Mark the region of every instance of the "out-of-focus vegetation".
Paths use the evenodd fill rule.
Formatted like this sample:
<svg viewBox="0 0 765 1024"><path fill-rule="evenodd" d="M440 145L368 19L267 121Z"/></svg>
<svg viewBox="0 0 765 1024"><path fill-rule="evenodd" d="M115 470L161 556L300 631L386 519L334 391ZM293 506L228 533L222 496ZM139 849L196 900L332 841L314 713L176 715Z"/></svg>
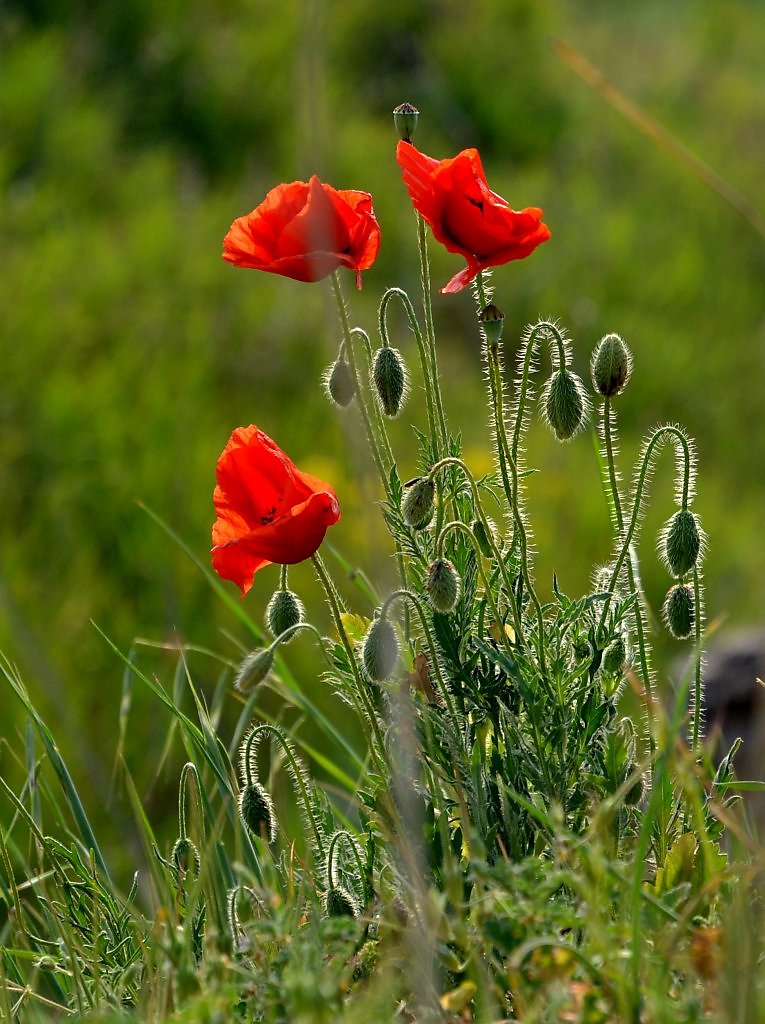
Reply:
<svg viewBox="0 0 765 1024"><path fill-rule="evenodd" d="M393 158L392 107L407 98L423 111L417 143L435 157L477 144L493 187L517 206L542 205L554 238L529 260L501 268L493 277L509 343L536 315L558 316L575 337L575 359L584 374L592 345L606 331L621 331L637 357L634 378L620 411L626 475L646 421L678 418L698 440L701 467L699 508L712 545L707 574L709 616L741 622L759 618L765 565L761 534L765 437L759 394L765 359L765 241L738 214L588 88L554 54L552 38L566 39L737 189L758 201L765 150L761 71L765 26L753 2L605 4L555 0L354 4L313 0L281 4L145 1L123 4L6 0L0 25L1 316L0 444L0 646L21 663L44 709L56 714L95 796L105 797L116 740L121 674L113 654L91 626L92 618L125 650L137 634L168 641L176 634L236 657L232 623L190 562L138 506L136 498L156 510L203 560L207 557L215 460L233 427L255 421L307 469L335 482L345 512L332 540L348 559L384 579L373 484L359 454L355 414L338 416L321 398L317 382L337 343L335 319L322 288L231 269L217 256L230 220L252 208L273 184L318 173L335 185L371 190L384 235L380 258L353 299L353 319L372 330L379 293L392 282L416 290L416 255L411 210ZM592 565L610 554L605 504L597 499L597 469L588 435L561 451L539 430L532 434L530 462L542 469L529 487L543 587L556 571L570 594L582 589ZM451 422L462 424L468 461L481 470L486 417L470 295L437 299L436 312ZM127 753L151 747L154 726L136 694ZM647 523L644 545L669 513L670 471L657 478L656 521ZM663 598L666 577L648 557L644 584L655 608ZM263 607L277 581L277 572L260 574L248 602ZM434 281L442 283L456 270L456 258L433 248ZM294 571L294 588L311 596L311 572L303 566ZM215 683L220 667L201 659L195 671ZM402 325L394 344L412 351Z"/></svg>

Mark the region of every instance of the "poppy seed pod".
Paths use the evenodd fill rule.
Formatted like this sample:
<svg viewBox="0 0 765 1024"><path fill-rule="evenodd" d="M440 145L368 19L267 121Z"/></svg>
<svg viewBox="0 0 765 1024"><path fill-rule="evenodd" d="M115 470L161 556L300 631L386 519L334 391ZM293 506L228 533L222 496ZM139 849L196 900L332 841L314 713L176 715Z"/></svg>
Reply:
<svg viewBox="0 0 765 1024"><path fill-rule="evenodd" d="M326 912L328 917L356 917L359 912L358 903L350 893L344 888L337 886L332 886L328 891L326 895Z"/></svg>
<svg viewBox="0 0 765 1024"><path fill-rule="evenodd" d="M663 558L672 574L680 579L695 566L701 549L702 540L696 515L686 508L677 511L667 523L660 537Z"/></svg>
<svg viewBox="0 0 765 1024"><path fill-rule="evenodd" d="M259 783L250 782L240 791L239 804L239 811L241 820L248 830L256 837L270 844L276 840L276 821L272 802L270 797Z"/></svg>
<svg viewBox="0 0 765 1024"><path fill-rule="evenodd" d="M408 102L404 102L395 108L393 112L394 124L400 140L409 142L413 136L417 127L419 116L419 110Z"/></svg>
<svg viewBox="0 0 765 1024"><path fill-rule="evenodd" d="M371 680L378 682L385 680L393 673L398 657L398 641L394 627L386 619L378 618L369 627L362 649L362 660L365 671Z"/></svg>
<svg viewBox="0 0 765 1024"><path fill-rule="evenodd" d="M265 680L272 668L274 659L274 654L272 648L258 648L249 653L241 663L234 679L234 688L243 693L248 693L256 686Z"/></svg>
<svg viewBox="0 0 765 1024"><path fill-rule="evenodd" d="M176 842L173 847L171 855L171 862L179 873L187 874L191 873L195 879L199 876L201 868L201 859L197 848L193 841L185 837L181 837Z"/></svg>
<svg viewBox="0 0 765 1024"><path fill-rule="evenodd" d="M416 530L420 530L427 527L433 517L435 485L430 477L420 477L406 484L401 504L402 517L407 525Z"/></svg>
<svg viewBox="0 0 765 1024"><path fill-rule="evenodd" d="M407 390L407 379L405 365L399 352L395 349L388 347L382 347L376 352L372 372L372 382L376 391L381 409L387 417L393 418L397 416L402 406Z"/></svg>
<svg viewBox="0 0 765 1024"><path fill-rule="evenodd" d="M496 348L502 339L505 315L496 305L490 303L481 310L478 318L485 332L487 344Z"/></svg>
<svg viewBox="0 0 765 1024"><path fill-rule="evenodd" d="M425 586L426 593L434 609L439 613L448 614L453 610L458 600L460 589L460 578L452 563L444 559L438 559L431 564Z"/></svg>
<svg viewBox="0 0 765 1024"><path fill-rule="evenodd" d="M278 590L272 596L266 609L266 624L269 631L274 637L278 637L287 630L298 625L304 621L305 610L299 598L292 592L288 590ZM290 636L281 642L287 643L293 638Z"/></svg>
<svg viewBox="0 0 765 1024"><path fill-rule="evenodd" d="M677 639L685 639L691 634L695 621L695 604L693 590L689 584L678 584L669 589L662 610L664 620L671 635Z"/></svg>
<svg viewBox="0 0 765 1024"><path fill-rule="evenodd" d="M624 640L620 637L616 637L606 648L603 654L602 665L603 670L607 675L614 676L618 676L623 672L626 662L626 648Z"/></svg>
<svg viewBox="0 0 765 1024"><path fill-rule="evenodd" d="M559 441L565 441L571 438L584 426L589 404L581 379L563 366L551 375L546 384L542 396L545 419Z"/></svg>
<svg viewBox="0 0 765 1024"><path fill-rule="evenodd" d="M633 365L631 352L618 334L612 333L604 336L598 343L593 352L591 362L591 375L594 389L605 397L614 397L622 393L629 380Z"/></svg>
<svg viewBox="0 0 765 1024"><path fill-rule="evenodd" d="M353 400L355 396L355 384L349 364L341 357L325 371L324 384L327 394L332 402L339 407L347 407Z"/></svg>

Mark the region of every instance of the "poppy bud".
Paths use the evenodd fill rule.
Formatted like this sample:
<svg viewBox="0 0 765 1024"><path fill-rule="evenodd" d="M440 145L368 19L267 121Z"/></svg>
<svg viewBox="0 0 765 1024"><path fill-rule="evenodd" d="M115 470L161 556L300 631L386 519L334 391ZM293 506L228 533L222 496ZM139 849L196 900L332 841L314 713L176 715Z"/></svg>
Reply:
<svg viewBox="0 0 765 1024"><path fill-rule="evenodd" d="M680 579L695 566L701 547L701 536L696 515L686 508L677 511L668 522L660 536L663 558L672 574Z"/></svg>
<svg viewBox="0 0 765 1024"><path fill-rule="evenodd" d="M404 362L399 352L395 349L388 347L382 347L377 352L375 356L372 373L372 381L377 394L381 409L387 416L393 418L398 415L407 390L407 380Z"/></svg>
<svg viewBox="0 0 765 1024"><path fill-rule="evenodd" d="M677 639L685 639L691 634L695 620L695 606L693 590L689 584L677 584L668 591L662 610L664 620L671 635Z"/></svg>
<svg viewBox="0 0 765 1024"><path fill-rule="evenodd" d="M573 651L574 657L577 662L581 662L592 658L593 652L590 644L586 638L580 637L573 644Z"/></svg>
<svg viewBox="0 0 765 1024"><path fill-rule="evenodd" d="M435 486L433 480L428 477L419 477L406 484L401 506L402 517L407 525L416 530L426 529L433 516Z"/></svg>
<svg viewBox="0 0 765 1024"><path fill-rule="evenodd" d="M406 141L410 141L416 130L420 111L409 102L404 102L395 108L393 112L394 122L395 127L400 139Z"/></svg>
<svg viewBox="0 0 765 1024"><path fill-rule="evenodd" d="M471 525L471 530L481 553L488 558L492 557L493 552L492 548L491 539L483 522L479 519L474 519ZM491 529L491 523L488 528Z"/></svg>
<svg viewBox="0 0 765 1024"><path fill-rule="evenodd" d="M358 903L350 893L344 888L337 886L332 886L328 891L326 895L326 912L328 917L341 917L343 916L354 917L358 916L359 910Z"/></svg>
<svg viewBox="0 0 765 1024"><path fill-rule="evenodd" d="M274 656L273 650L269 648L258 648L249 653L241 663L234 679L234 687L242 693L248 693L256 686L265 680L273 666Z"/></svg>
<svg viewBox="0 0 765 1024"><path fill-rule="evenodd" d="M239 799L239 811L242 822L252 834L268 843L273 843L276 838L276 821L272 802L270 797L259 783L250 782L242 789Z"/></svg>
<svg viewBox="0 0 765 1024"><path fill-rule="evenodd" d="M546 384L542 396L544 403L544 417L559 441L565 441L574 436L584 425L589 403L580 378L562 366L550 376Z"/></svg>
<svg viewBox="0 0 765 1024"><path fill-rule="evenodd" d="M179 873L187 874L192 873L194 878L199 876L201 868L201 859L196 845L189 839L184 837L177 840L173 847L171 855L171 862Z"/></svg>
<svg viewBox="0 0 765 1024"><path fill-rule="evenodd" d="M439 613L447 614L453 610L458 600L460 589L460 579L452 563L444 559L438 559L431 564L425 586L426 592L434 609Z"/></svg>
<svg viewBox="0 0 765 1024"><path fill-rule="evenodd" d="M398 640L394 628L386 619L378 618L370 626L364 641L362 652L362 659L365 671L371 680L378 682L384 680L392 674L398 658Z"/></svg>
<svg viewBox="0 0 765 1024"><path fill-rule="evenodd" d="M606 648L603 654L602 665L603 671L610 676L617 676L623 673L626 662L626 648L624 640L620 637L616 637Z"/></svg>
<svg viewBox="0 0 765 1024"><path fill-rule="evenodd" d="M349 364L341 357L325 371L323 380L326 391L331 401L339 407L347 407L352 401L355 396L355 384Z"/></svg>
<svg viewBox="0 0 765 1024"><path fill-rule="evenodd" d="M481 310L478 318L485 332L487 344L496 348L502 339L505 315L495 304L491 303Z"/></svg>
<svg viewBox="0 0 765 1024"><path fill-rule="evenodd" d="M266 611L266 624L268 629L274 637L278 637L287 630L303 622L305 611L301 601L294 593L288 590L278 590L273 595L268 604ZM289 636L281 642L286 643L291 640L293 636Z"/></svg>
<svg viewBox="0 0 765 1024"><path fill-rule="evenodd" d="M628 382L633 366L631 352L618 334L612 333L604 336L598 343L593 352L591 362L591 375L594 388L604 397L614 397L622 393Z"/></svg>

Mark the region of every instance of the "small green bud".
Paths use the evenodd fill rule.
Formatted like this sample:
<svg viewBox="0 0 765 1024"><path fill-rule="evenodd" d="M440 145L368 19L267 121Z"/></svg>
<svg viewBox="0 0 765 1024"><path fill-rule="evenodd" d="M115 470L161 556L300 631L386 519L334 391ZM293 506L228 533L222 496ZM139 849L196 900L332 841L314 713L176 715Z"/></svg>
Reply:
<svg viewBox="0 0 765 1024"><path fill-rule="evenodd" d="M546 384L542 395L545 419L559 441L569 440L584 426L589 408L589 402L581 379L574 373L562 367L551 375Z"/></svg>
<svg viewBox="0 0 765 1024"><path fill-rule="evenodd" d="M696 515L686 508L677 511L667 523L660 537L664 561L673 575L680 578L692 569L696 564L701 549L702 539Z"/></svg>
<svg viewBox="0 0 765 1024"><path fill-rule="evenodd" d="M192 873L194 878L199 876L201 868L201 859L197 848L194 842L187 838L178 838L172 849L171 858L171 862L179 873L187 874Z"/></svg>
<svg viewBox="0 0 765 1024"><path fill-rule="evenodd" d="M349 364L341 357L325 371L323 380L326 391L331 401L338 406L347 407L353 400L355 396L355 384Z"/></svg>
<svg viewBox="0 0 765 1024"><path fill-rule="evenodd" d="M689 584L678 584L669 589L662 610L664 620L671 635L677 639L685 639L691 634L695 621L695 605L693 589Z"/></svg>
<svg viewBox="0 0 765 1024"><path fill-rule="evenodd" d="M409 102L404 102L395 108L393 112L394 122L395 128L401 140L410 141L416 130L420 111Z"/></svg>
<svg viewBox="0 0 765 1024"><path fill-rule="evenodd" d="M452 563L444 559L438 559L431 564L425 586L425 590L434 609L443 614L447 614L453 610L458 600L460 589L460 579Z"/></svg>
<svg viewBox="0 0 765 1024"><path fill-rule="evenodd" d="M345 916L352 917L356 917L359 912L358 904L354 897L344 888L337 886L332 886L328 891L326 895L326 912L328 917L340 917Z"/></svg>
<svg viewBox="0 0 765 1024"><path fill-rule="evenodd" d="M354 981L359 981L368 979L372 977L379 962L378 941L370 940L363 945L354 959L353 964L353 972L352 976Z"/></svg>
<svg viewBox="0 0 765 1024"><path fill-rule="evenodd" d="M249 653L241 663L234 679L234 687L242 693L248 693L266 679L273 666L274 656L273 650L269 648L258 648Z"/></svg>
<svg viewBox="0 0 765 1024"><path fill-rule="evenodd" d="M481 553L488 558L492 557L493 553L491 539L484 524L480 519L476 518L471 525L471 530ZM491 523L488 528L491 529Z"/></svg>
<svg viewBox="0 0 765 1024"><path fill-rule="evenodd" d="M388 347L382 347L377 352L374 359L372 374L372 382L376 391L381 409L386 416L393 418L397 416L402 406L407 390L407 379L405 365L399 352L395 349Z"/></svg>
<svg viewBox="0 0 765 1024"><path fill-rule="evenodd" d="M428 477L420 477L406 483L401 505L402 516L407 525L416 530L425 529L429 524L433 515L435 486L433 480Z"/></svg>
<svg viewBox="0 0 765 1024"><path fill-rule="evenodd" d="M301 601L294 593L288 590L278 590L272 596L266 610L266 624L269 631L274 637L278 637L287 630L299 624L304 621L305 611ZM286 643L292 640L292 635L281 642Z"/></svg>
<svg viewBox="0 0 765 1024"><path fill-rule="evenodd" d="M369 627L362 647L362 661L365 670L370 679L377 682L387 679L392 673L397 662L399 650L398 641L394 627L386 619L378 618Z"/></svg>
<svg viewBox="0 0 765 1024"><path fill-rule="evenodd" d="M581 662L592 658L593 652L590 644L586 638L580 636L573 644L573 651L574 657L577 662Z"/></svg>
<svg viewBox="0 0 765 1024"><path fill-rule="evenodd" d="M239 811L242 822L251 833L258 838L268 843L274 843L277 834L276 821L271 798L260 784L250 782L241 790L239 798Z"/></svg>
<svg viewBox="0 0 765 1024"><path fill-rule="evenodd" d="M633 364L631 352L618 334L612 333L604 336L598 343L593 352L591 362L591 375L594 389L605 397L614 397L622 393L628 383L632 370Z"/></svg>
<svg viewBox="0 0 765 1024"><path fill-rule="evenodd" d="M616 637L606 648L603 654L602 663L602 668L605 673L610 676L618 676L623 673L626 663L626 648L624 640L620 637Z"/></svg>
<svg viewBox="0 0 765 1024"><path fill-rule="evenodd" d="M495 348L501 342L503 333L505 314L495 305L491 303L481 310L478 318L485 332L487 344Z"/></svg>

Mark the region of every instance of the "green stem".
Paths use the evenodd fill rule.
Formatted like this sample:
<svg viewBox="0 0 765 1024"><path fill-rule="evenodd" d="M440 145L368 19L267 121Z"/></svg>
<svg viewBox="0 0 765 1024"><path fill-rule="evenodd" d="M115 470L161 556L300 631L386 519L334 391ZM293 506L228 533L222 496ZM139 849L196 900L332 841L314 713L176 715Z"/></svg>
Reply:
<svg viewBox="0 0 765 1024"><path fill-rule="evenodd" d="M418 250L419 254L423 300L425 331L430 357L432 386L435 409L441 436L441 451L445 455L448 451L448 436L439 380L432 309L432 295L430 267L427 245L425 222L421 214L417 211Z"/></svg>
<svg viewBox="0 0 765 1024"><path fill-rule="evenodd" d="M703 651L702 647L703 637L703 598L700 575L697 567L694 567L693 574L695 617L695 661L694 704L691 743L691 751L696 752L700 741L702 729L703 697L702 662Z"/></svg>
<svg viewBox="0 0 765 1024"><path fill-rule="evenodd" d="M344 829L339 829L331 836L327 858L327 862L326 866L328 883L330 888L336 888L336 883L334 871L335 865L335 849L339 840L344 838L347 846L351 849L353 857L355 861L360 883L363 890L365 879L365 874L359 851L357 842L348 830Z"/></svg>
<svg viewBox="0 0 765 1024"><path fill-rule="evenodd" d="M535 350L538 342L544 338L549 341L552 348L553 342L557 350L558 366L565 367L568 362L567 354L563 336L555 323L548 321L539 321L530 331L526 339L523 363L514 417L513 434L511 449L513 458L517 463L521 434L525 420L526 412L526 406ZM555 363L551 352L551 360L555 369Z"/></svg>
<svg viewBox="0 0 765 1024"><path fill-rule="evenodd" d="M377 401L372 400L371 404L373 411L374 424L377 431L377 436L380 441L384 456L382 460L387 474L391 466L395 463L395 459L390 442L385 424ZM355 327L350 330L352 339L357 336L361 338L366 352L370 373L373 363L373 356L371 343L368 334L361 328Z"/></svg>
<svg viewBox="0 0 765 1024"><path fill-rule="evenodd" d="M184 840L188 838L187 825L187 779L192 778L196 795L197 818L200 830L204 829L200 795L198 772L193 762L186 762L181 771L179 786L179 808L178 812L179 828L179 838Z"/></svg>

